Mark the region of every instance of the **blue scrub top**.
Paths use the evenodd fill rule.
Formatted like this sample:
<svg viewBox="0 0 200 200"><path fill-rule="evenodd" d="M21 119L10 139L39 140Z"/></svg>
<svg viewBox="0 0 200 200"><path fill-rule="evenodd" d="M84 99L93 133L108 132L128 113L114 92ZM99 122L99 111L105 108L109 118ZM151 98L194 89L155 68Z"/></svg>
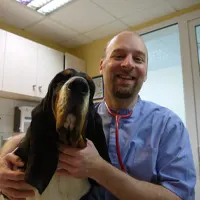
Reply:
<svg viewBox="0 0 200 200"><path fill-rule="evenodd" d="M159 184L168 189L177 195L182 199L187 200L195 200L194 189L196 182L196 176L190 142L188 133L183 123L179 117L169 109L160 106L154 103L143 100L139 97L135 106L129 109L121 110L118 111L119 114L128 114L132 109L133 113L129 118L122 118L119 122L119 133L120 149L124 164L128 174L139 180L150 182L155 184ZM120 168L116 151L115 132L115 118L108 113L105 103L104 101L98 105L98 112L102 118L103 122L103 127L107 142L110 158L112 163L115 167ZM105 199L112 200L117 199L107 191L105 191Z"/></svg>

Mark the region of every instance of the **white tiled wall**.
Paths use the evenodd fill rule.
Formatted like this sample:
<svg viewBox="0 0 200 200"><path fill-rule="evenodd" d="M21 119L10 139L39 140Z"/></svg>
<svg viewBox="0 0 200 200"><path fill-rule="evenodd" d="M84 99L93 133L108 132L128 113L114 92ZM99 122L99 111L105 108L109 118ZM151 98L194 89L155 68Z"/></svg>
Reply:
<svg viewBox="0 0 200 200"><path fill-rule="evenodd" d="M35 106L39 103L35 102L27 101L17 100L2 98L0 96L0 140L2 136L5 138L9 137L13 135L14 115L14 108L17 106ZM0 143L0 148L1 146L1 141Z"/></svg>

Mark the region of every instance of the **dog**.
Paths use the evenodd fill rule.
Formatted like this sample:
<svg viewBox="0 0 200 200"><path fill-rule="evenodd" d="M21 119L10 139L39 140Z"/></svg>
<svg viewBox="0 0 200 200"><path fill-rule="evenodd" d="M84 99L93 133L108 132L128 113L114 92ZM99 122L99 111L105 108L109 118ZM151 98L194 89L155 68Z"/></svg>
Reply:
<svg viewBox="0 0 200 200"><path fill-rule="evenodd" d="M85 73L75 71L74 69L66 69L55 76L49 85L48 91L46 95L38 105L32 110L32 120L25 136L14 153L20 157L24 161L25 181L35 188L36 193L35 197L26 199L28 200L53 200L57 199L62 200L79 200L90 192L91 186L98 185L93 179L79 179L69 176L57 176L55 172L57 168L58 158L59 153L58 148L58 144L60 143L77 148L86 148L86 138L93 142L101 157L110 163L105 136L103 130L101 118L98 114L94 107L93 98L95 90L95 86L91 78Z"/></svg>

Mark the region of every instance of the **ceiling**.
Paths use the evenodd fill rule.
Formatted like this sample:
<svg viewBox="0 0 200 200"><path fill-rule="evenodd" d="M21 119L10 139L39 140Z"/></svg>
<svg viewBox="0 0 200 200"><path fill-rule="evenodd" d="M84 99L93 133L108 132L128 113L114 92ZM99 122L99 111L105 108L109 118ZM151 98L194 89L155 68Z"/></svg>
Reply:
<svg viewBox="0 0 200 200"><path fill-rule="evenodd" d="M154 19L194 5L200 3L200 0L74 0L59 9L48 16L44 16L19 3L14 0L0 0L0 21L26 31L42 39L46 39L69 48L73 48L116 33L118 32Z"/></svg>

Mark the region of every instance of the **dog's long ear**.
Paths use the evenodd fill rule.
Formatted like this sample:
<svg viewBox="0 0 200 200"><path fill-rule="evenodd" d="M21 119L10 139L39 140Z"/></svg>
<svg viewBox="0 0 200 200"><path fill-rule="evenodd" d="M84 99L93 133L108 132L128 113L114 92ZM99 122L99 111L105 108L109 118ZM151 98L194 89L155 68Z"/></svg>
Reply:
<svg viewBox="0 0 200 200"><path fill-rule="evenodd" d="M18 149L16 150L15 154L22 158L25 163L25 181L29 184L37 188L41 195L49 183L57 167L58 159L57 136L55 129L55 123L53 123L50 116L49 117L49 112L45 112L44 109L49 107L43 103L50 103L45 99L32 111L32 119L31 124L25 137L20 144Z"/></svg>
<svg viewBox="0 0 200 200"><path fill-rule="evenodd" d="M85 136L94 143L95 146L102 158L109 162L110 162L110 160L107 147L105 135L103 129L102 120L100 116L95 108L93 101L93 99L95 91L95 85L91 77L84 73L81 73L83 77L85 77L88 82L90 90L89 107L88 116L87 114L87 119L86 132L85 130L86 135Z"/></svg>
<svg viewBox="0 0 200 200"><path fill-rule="evenodd" d="M55 87L55 80L53 80L57 77L55 77L50 83L48 87L48 91L47 92L45 98L42 99L41 105L40 109L42 109L42 111L47 112L49 112L51 108L52 104L51 102L52 100L53 92L55 91L53 91Z"/></svg>
<svg viewBox="0 0 200 200"><path fill-rule="evenodd" d="M87 138L93 142L101 157L108 162L110 162L109 153L108 155L108 150L102 124L102 120L100 116L97 112L95 108L93 103L90 103L89 110L87 118L87 124L85 132L86 139ZM82 198L81 199L81 200L92 199L100 199L100 195L99 184L95 181L93 179L89 179L89 182L93 185L92 189L87 195Z"/></svg>
<svg viewBox="0 0 200 200"><path fill-rule="evenodd" d="M88 116L86 132L86 138L87 138L93 142L101 157L105 160L109 162L110 162L109 154L108 153L108 149L107 147L105 135L103 129L102 120L100 116L97 112L95 108L94 109L94 104L92 104L89 109Z"/></svg>
<svg viewBox="0 0 200 200"><path fill-rule="evenodd" d="M40 194L43 192L49 183L52 177L56 170L58 161L57 134L55 130L54 124L52 124L51 120L48 119L49 117L46 112L36 112L31 123L30 147L30 152L27 165L26 172L26 181L30 184L37 188Z"/></svg>

